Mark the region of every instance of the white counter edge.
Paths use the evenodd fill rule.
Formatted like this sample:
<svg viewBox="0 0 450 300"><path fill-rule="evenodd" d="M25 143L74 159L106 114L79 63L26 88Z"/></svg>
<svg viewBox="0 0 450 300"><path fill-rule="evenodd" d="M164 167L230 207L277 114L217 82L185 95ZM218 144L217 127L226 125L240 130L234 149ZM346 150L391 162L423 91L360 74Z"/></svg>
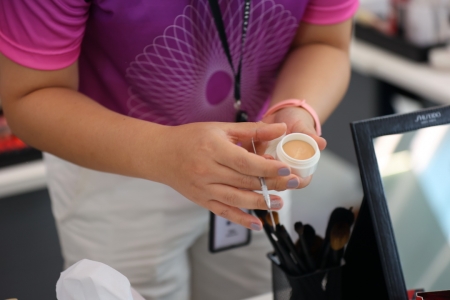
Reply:
<svg viewBox="0 0 450 300"><path fill-rule="evenodd" d="M366 74L393 84L417 94L418 95L437 102L444 105L450 105L450 70L437 70L425 63L419 63L411 61L361 41L354 39L351 45L351 59L352 69L361 73Z"/></svg>
<svg viewBox="0 0 450 300"><path fill-rule="evenodd" d="M274 299L273 294L274 293L268 293L266 294L260 295L255 297L244 299L242 300L272 300Z"/></svg>
<svg viewBox="0 0 450 300"><path fill-rule="evenodd" d="M43 160L34 161L25 163L8 167L0 168L0 198L2 198L40 189L46 188L46 168Z"/></svg>

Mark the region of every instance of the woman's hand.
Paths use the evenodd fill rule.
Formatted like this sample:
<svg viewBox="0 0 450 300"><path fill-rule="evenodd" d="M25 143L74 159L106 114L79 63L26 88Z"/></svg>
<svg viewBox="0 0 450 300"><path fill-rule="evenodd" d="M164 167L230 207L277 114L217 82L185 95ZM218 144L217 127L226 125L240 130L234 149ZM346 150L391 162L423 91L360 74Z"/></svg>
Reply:
<svg viewBox="0 0 450 300"><path fill-rule="evenodd" d="M195 123L172 127L167 127L167 133L163 138L164 150L160 152L162 165L158 165L161 169L161 181L170 186L195 203L231 221L252 229L258 230L262 228L260 220L254 216L243 212L238 208L255 209L268 209L262 195L253 191L262 189L258 177L270 178L266 181L269 189L284 190L289 187L291 178L297 182L297 177L290 173L289 167L281 161L269 160L249 152L237 144L249 142L269 141L283 134L286 130L286 124L268 124L260 123ZM283 202L280 197L271 194L271 207L276 210L282 208Z"/></svg>
<svg viewBox="0 0 450 300"><path fill-rule="evenodd" d="M269 123L285 123L287 127L286 134L295 133L303 133L308 135L312 137L317 143L321 151L325 149L326 145L326 140L318 135L315 129L315 125L314 120L310 113L304 109L300 107L286 107L276 112L262 121Z"/></svg>
<svg viewBox="0 0 450 300"><path fill-rule="evenodd" d="M286 130L286 134L295 133L303 133L308 135L312 137L317 143L320 150L324 150L326 146L326 140L318 135L315 129L315 125L314 120L310 113L304 109L300 107L286 107L263 119L263 122L270 123L285 123L287 127ZM306 178L302 178L298 177L299 183L297 188L303 188L307 186L310 182L312 178L312 175Z"/></svg>

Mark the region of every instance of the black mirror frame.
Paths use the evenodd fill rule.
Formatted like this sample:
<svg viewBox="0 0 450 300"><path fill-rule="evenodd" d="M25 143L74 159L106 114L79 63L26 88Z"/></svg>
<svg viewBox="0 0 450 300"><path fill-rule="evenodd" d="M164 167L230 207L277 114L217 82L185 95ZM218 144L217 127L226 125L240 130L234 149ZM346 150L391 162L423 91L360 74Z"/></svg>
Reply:
<svg viewBox="0 0 450 300"><path fill-rule="evenodd" d="M446 124L450 124L450 106L442 106L422 110L411 113L385 116L351 123L351 127L356 154L358 161L364 194L364 201L370 213L375 240L378 249L379 261L381 264L385 287L389 300L408 300L406 291L406 287L400 262L393 230L382 183L374 148L373 139L382 136L407 132L423 128Z"/></svg>

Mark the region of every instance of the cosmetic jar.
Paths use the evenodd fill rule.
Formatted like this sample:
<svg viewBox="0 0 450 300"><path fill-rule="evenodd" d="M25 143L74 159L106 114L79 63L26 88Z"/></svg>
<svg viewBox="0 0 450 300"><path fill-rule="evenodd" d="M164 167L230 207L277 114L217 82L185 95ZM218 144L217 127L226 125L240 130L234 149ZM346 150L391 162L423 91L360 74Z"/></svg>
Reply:
<svg viewBox="0 0 450 300"><path fill-rule="evenodd" d="M285 135L277 139L270 142L268 147L265 153L272 155L276 159L285 163L291 168L291 172L301 177L307 177L313 174L317 167L318 162L320 158L320 151L317 144L315 140L309 136L305 134L299 133L293 133L291 134ZM290 141L302 141L307 143L314 149L314 153L311 158L305 159L296 159L288 155L284 150L283 146Z"/></svg>

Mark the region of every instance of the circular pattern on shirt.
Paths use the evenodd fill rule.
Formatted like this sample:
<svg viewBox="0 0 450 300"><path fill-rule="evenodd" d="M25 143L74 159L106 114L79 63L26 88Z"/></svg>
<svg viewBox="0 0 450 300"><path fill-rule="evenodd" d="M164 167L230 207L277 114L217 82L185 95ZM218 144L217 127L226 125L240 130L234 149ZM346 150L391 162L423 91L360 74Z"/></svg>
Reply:
<svg viewBox="0 0 450 300"><path fill-rule="evenodd" d="M197 0L185 8L182 14L175 19L174 25L170 26L138 55L127 70L127 78L130 84L127 104L130 116L166 125L175 125L203 121L220 121L233 122L235 117L233 90L233 73L224 53L207 0ZM256 119L272 88L275 76L287 52L299 22L281 4L275 4L273 0L253 1L243 58L241 87L242 107L248 114L251 121ZM220 4L233 62L236 67L240 57L243 4L243 0L230 0Z"/></svg>
<svg viewBox="0 0 450 300"><path fill-rule="evenodd" d="M222 71L218 71L211 76L208 81L206 89L206 98L209 103L213 105L216 105L227 99L230 95L233 85L233 78L231 78L227 72Z"/></svg>

